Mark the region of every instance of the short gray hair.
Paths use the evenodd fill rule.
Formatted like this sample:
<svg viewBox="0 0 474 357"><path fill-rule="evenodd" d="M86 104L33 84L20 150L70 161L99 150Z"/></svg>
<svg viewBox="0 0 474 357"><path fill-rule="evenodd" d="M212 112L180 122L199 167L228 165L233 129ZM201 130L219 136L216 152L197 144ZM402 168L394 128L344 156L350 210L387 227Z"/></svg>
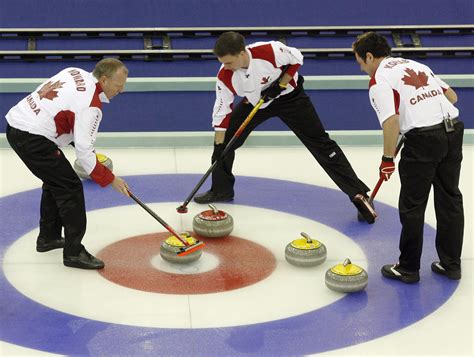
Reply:
<svg viewBox="0 0 474 357"><path fill-rule="evenodd" d="M112 78L119 69L123 68L128 75L128 68L124 64L124 63L117 59L113 58L106 58L99 61L96 65L92 73L97 79L102 78L100 77L105 76L108 78Z"/></svg>

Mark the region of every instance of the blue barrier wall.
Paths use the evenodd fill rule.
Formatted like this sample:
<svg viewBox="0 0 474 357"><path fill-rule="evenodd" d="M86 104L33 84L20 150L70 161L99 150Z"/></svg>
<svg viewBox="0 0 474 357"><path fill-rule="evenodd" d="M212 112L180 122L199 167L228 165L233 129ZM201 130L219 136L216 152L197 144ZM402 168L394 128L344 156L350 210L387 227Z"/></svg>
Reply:
<svg viewBox="0 0 474 357"><path fill-rule="evenodd" d="M134 92L124 94L114 98L110 104L104 105L104 118L101 124L101 132L186 131L206 131L211 130L211 114L214 98L213 92ZM321 90L319 91L307 91L313 102L327 130L361 130L380 129L379 125L368 99L367 90L354 90L336 91ZM456 106L461 110L461 116L466 123L466 127L472 128L472 105L473 89L456 89L460 100ZM20 94L3 94L0 109L1 113L6 113L11 106L24 96ZM288 130L279 120L270 120L259 128L259 130ZM4 126L0 128L4 133Z"/></svg>
<svg viewBox="0 0 474 357"><path fill-rule="evenodd" d="M423 0L415 2L411 0L388 1L372 0L333 1L229 0L165 0L98 0L0 0L0 27L204 27L227 26L298 26L456 24L471 23L474 16L472 0L431 1ZM212 92L173 92L139 93L124 93L104 108L105 116L100 131L201 131L210 130L210 118L214 97ZM368 101L366 90L339 91L308 91L327 129L331 130L378 129L378 123ZM190 62L149 62L135 61L127 62L131 77L214 77L219 67L217 60ZM66 66L76 66L89 70L93 69L93 62L48 62L14 63L0 63L0 78L48 78ZM301 70L302 75L355 75L362 74L354 60L307 60ZM472 73L472 59L430 59L422 61L439 74L453 74ZM471 114L474 100L474 88L457 89L460 99L458 105L462 113ZM0 112L2 117L24 94L0 94ZM261 130L286 130L276 119L262 125ZM467 40L472 47L472 36L455 39L455 45L460 45ZM447 45L438 37L429 39L434 46ZM473 128L472 120L467 120L466 127ZM12 45L3 41L0 48ZM294 46L305 46L295 40ZM176 46L187 46L183 41ZM4 127L0 124L0 132L4 132ZM342 46L350 46L350 42Z"/></svg>
<svg viewBox="0 0 474 357"><path fill-rule="evenodd" d="M152 62L134 61L125 61L130 73L130 77L215 77L221 65L215 60L203 60L201 61ZM84 69L90 71L94 68L94 62L73 62L65 61L63 62L52 62L12 63L0 62L0 78L48 78L66 67L76 66ZM348 59L307 59L299 72L306 76L315 75L365 75L360 69L359 65L354 60ZM424 59L420 61L427 65L437 74L473 74L473 58L468 58L456 59Z"/></svg>
<svg viewBox="0 0 474 357"><path fill-rule="evenodd" d="M0 0L0 27L133 27L244 26L318 26L341 25L374 25L451 24L472 23L473 11L472 0L394 0L390 1L380 0L224 0L83 0Z"/></svg>

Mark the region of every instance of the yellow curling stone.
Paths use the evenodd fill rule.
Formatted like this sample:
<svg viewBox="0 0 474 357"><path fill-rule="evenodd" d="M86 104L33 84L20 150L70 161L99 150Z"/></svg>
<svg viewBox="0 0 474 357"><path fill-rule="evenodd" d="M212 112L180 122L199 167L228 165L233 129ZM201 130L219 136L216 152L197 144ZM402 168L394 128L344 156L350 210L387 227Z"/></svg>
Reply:
<svg viewBox="0 0 474 357"><path fill-rule="evenodd" d="M327 250L324 244L318 241L313 239L306 233L302 232L301 234L301 238L294 240L286 246L285 251L285 257L288 262L293 265L303 267L309 267L316 266L322 264L326 260L327 256Z"/></svg>
<svg viewBox="0 0 474 357"><path fill-rule="evenodd" d="M228 236L232 231L234 227L234 221L231 215L222 210L218 210L213 204L209 204L210 210L203 211L195 216L193 220L193 229L199 236L213 238L219 238Z"/></svg>
<svg viewBox="0 0 474 357"><path fill-rule="evenodd" d="M97 153L96 156L98 161L105 166L110 170L113 171L113 164L111 159L105 155L103 154ZM79 163L77 159L76 159L74 163L73 167L78 176L83 179L90 179L90 177L85 171Z"/></svg>
<svg viewBox="0 0 474 357"><path fill-rule="evenodd" d="M160 251L160 256L165 260L172 263L185 264L193 262L197 260L201 257L202 253L200 249L183 256L176 255L181 251L181 249L185 245L174 236L170 236L161 244ZM185 241L191 245L196 244L196 239L191 236L188 232L184 232L179 234Z"/></svg>
<svg viewBox="0 0 474 357"><path fill-rule="evenodd" d="M368 283L368 273L361 267L351 263L350 259L348 258L344 260L343 264L338 264L327 270L325 277L325 283L328 288L335 291L345 293L356 292L365 289Z"/></svg>

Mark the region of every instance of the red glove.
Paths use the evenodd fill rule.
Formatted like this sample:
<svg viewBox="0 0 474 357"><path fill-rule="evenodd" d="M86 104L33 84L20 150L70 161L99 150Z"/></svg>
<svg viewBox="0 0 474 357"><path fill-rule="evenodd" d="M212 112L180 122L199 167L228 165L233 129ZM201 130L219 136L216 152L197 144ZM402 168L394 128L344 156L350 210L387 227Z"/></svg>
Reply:
<svg viewBox="0 0 474 357"><path fill-rule="evenodd" d="M382 156L382 160L379 169L379 177L385 181L389 181L388 180L395 170L395 164L393 160L393 158L389 157Z"/></svg>

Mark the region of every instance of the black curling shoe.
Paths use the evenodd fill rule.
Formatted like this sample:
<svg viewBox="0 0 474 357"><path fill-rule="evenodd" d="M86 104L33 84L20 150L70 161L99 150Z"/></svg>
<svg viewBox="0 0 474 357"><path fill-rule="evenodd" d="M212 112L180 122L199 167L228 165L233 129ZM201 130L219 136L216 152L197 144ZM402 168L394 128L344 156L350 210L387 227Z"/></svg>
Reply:
<svg viewBox="0 0 474 357"><path fill-rule="evenodd" d="M219 194L212 191L207 191L207 192L195 196L194 201L197 203L202 204L206 204L216 202L225 202L232 201L233 199L233 194Z"/></svg>
<svg viewBox="0 0 474 357"><path fill-rule="evenodd" d="M368 222L369 224L373 224L375 221L377 217L377 213L375 211L373 204L369 201L368 197L367 197L362 194L356 194L352 199L353 204L355 205L358 210L358 215L360 216L359 220L364 220Z"/></svg>
<svg viewBox="0 0 474 357"><path fill-rule="evenodd" d="M443 275L450 279L454 280L458 280L461 279L461 270L449 270L445 269L443 265L439 262L433 262L431 265L431 270L435 273L441 275Z"/></svg>
<svg viewBox="0 0 474 357"><path fill-rule="evenodd" d="M419 282L420 279L418 271L408 271L402 268L401 268L399 264L393 265L384 265L381 270L382 275L387 278L397 280L410 284Z"/></svg>
<svg viewBox="0 0 474 357"><path fill-rule="evenodd" d="M65 244L65 240L66 239L62 238L55 240L46 240L42 238L38 238L36 242L36 251L39 252L45 252L56 249L63 248Z"/></svg>
<svg viewBox="0 0 474 357"><path fill-rule="evenodd" d="M64 256L63 261L64 265L70 267L84 269L101 269L105 267L104 262L90 254L84 248L79 255L75 256Z"/></svg>

